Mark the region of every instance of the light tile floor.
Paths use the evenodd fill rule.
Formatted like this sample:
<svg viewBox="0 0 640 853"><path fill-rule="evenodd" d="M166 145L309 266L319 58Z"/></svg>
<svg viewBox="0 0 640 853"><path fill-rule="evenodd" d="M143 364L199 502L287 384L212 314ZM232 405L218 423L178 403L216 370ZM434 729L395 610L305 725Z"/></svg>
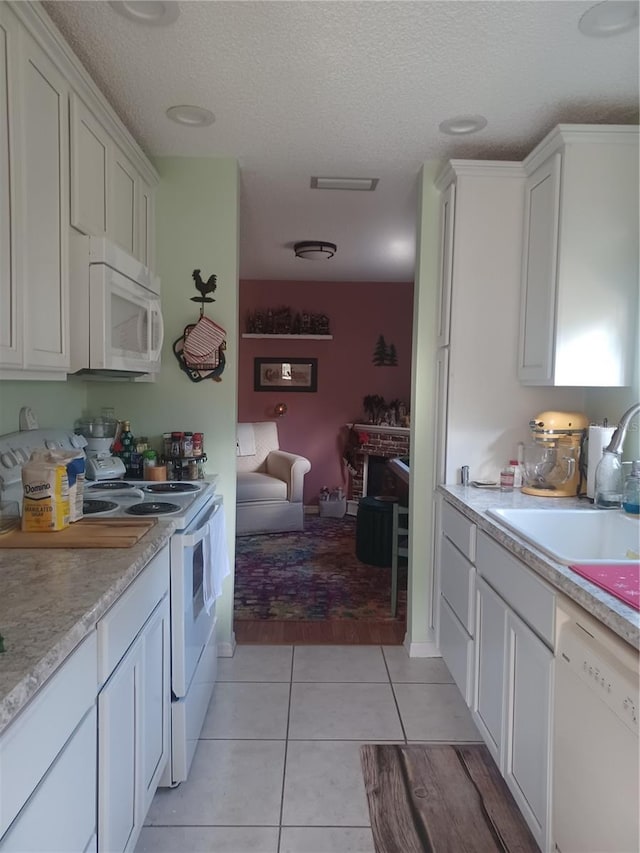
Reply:
<svg viewBox="0 0 640 853"><path fill-rule="evenodd" d="M441 658L410 659L400 646L246 646L238 646L233 658L219 660L218 679L188 781L173 790L159 789L154 799L136 849L137 853L375 853L359 756L359 745L372 742L481 741L469 712Z"/></svg>

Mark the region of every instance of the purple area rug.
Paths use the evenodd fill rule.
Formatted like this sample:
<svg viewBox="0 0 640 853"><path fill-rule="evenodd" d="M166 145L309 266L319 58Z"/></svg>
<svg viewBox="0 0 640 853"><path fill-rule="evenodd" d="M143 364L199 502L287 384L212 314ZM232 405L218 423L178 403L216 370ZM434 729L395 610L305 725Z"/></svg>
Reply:
<svg viewBox="0 0 640 853"><path fill-rule="evenodd" d="M391 620L391 569L372 566L360 562L355 555L355 517L349 516L339 519L315 516L305 516L305 531L237 537L236 543L235 586L235 618L241 620ZM398 570L398 603L396 619L404 620L406 615L407 568L403 559Z"/></svg>

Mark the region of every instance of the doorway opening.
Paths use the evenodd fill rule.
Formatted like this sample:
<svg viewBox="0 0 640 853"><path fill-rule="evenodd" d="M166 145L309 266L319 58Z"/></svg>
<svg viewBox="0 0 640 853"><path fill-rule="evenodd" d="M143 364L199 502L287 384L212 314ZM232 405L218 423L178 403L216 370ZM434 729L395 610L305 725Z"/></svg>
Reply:
<svg viewBox="0 0 640 853"><path fill-rule="evenodd" d="M236 589L234 631L239 642L303 642L402 643L406 632L406 564L400 575L397 617L391 614L391 567L364 564L355 555L358 500L372 492L363 492L358 473L344 456L350 430L369 420L368 401L379 401L378 418L369 430L372 447L355 447L354 462L364 449L372 456L370 485L378 494L397 495L398 486L388 471L387 459L408 455L409 427L395 425L408 422L411 393L411 350L413 315L413 283L347 282L338 287L335 282L262 282L240 281L239 313L241 333L246 319L282 305L294 316L307 307L322 314L329 324L330 336L298 336L293 340L248 331L239 338L238 383L238 421L243 424L277 419L280 447L310 459L311 469L304 478L305 531L289 534L272 533L237 537L236 546ZM255 385L255 364L270 354L317 360L317 389L285 394L280 390L270 393ZM320 514L320 495L326 487L330 493L342 494L345 514ZM253 571L261 580L253 590L243 579L243 573ZM391 358L379 359L382 339ZM350 588L361 592L357 600L346 597ZM278 417L279 405L286 402L286 414ZM252 620L250 604L258 615ZM311 553L320 554L317 564Z"/></svg>

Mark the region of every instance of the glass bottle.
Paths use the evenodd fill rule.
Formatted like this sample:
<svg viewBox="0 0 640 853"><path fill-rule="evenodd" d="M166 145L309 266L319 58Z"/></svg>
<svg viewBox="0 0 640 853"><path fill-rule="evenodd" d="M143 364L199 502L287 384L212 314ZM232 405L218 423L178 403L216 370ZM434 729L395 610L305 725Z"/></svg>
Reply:
<svg viewBox="0 0 640 853"><path fill-rule="evenodd" d="M511 459L509 465L513 470L514 479L513 477L513 489L520 489L523 485L523 472L522 467L518 460L519 459Z"/></svg>
<svg viewBox="0 0 640 853"><path fill-rule="evenodd" d="M122 447L121 456L123 462L127 473L130 477L131 459L134 448L134 438L130 426L130 421L123 421L123 427L119 439L120 443Z"/></svg>
<svg viewBox="0 0 640 853"><path fill-rule="evenodd" d="M640 515L640 460L636 460L632 464L631 472L625 482L622 500L622 505L625 512L634 515Z"/></svg>
<svg viewBox="0 0 640 853"><path fill-rule="evenodd" d="M500 492L509 492L513 491L514 485L514 468L512 463L510 461L509 465L505 466L500 473Z"/></svg>
<svg viewBox="0 0 640 853"><path fill-rule="evenodd" d="M596 470L595 477L595 506L604 509L619 509L622 502L623 483L621 453L605 450Z"/></svg>

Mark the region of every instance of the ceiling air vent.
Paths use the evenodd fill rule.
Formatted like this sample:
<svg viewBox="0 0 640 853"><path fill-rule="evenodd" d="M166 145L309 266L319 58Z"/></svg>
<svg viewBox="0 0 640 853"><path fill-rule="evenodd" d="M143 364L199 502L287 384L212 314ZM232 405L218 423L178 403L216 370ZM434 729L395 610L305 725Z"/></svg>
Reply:
<svg viewBox="0 0 640 853"><path fill-rule="evenodd" d="M315 189L340 190L363 191L371 191L375 190L379 180L378 178L350 178L328 177L311 177L310 188Z"/></svg>

